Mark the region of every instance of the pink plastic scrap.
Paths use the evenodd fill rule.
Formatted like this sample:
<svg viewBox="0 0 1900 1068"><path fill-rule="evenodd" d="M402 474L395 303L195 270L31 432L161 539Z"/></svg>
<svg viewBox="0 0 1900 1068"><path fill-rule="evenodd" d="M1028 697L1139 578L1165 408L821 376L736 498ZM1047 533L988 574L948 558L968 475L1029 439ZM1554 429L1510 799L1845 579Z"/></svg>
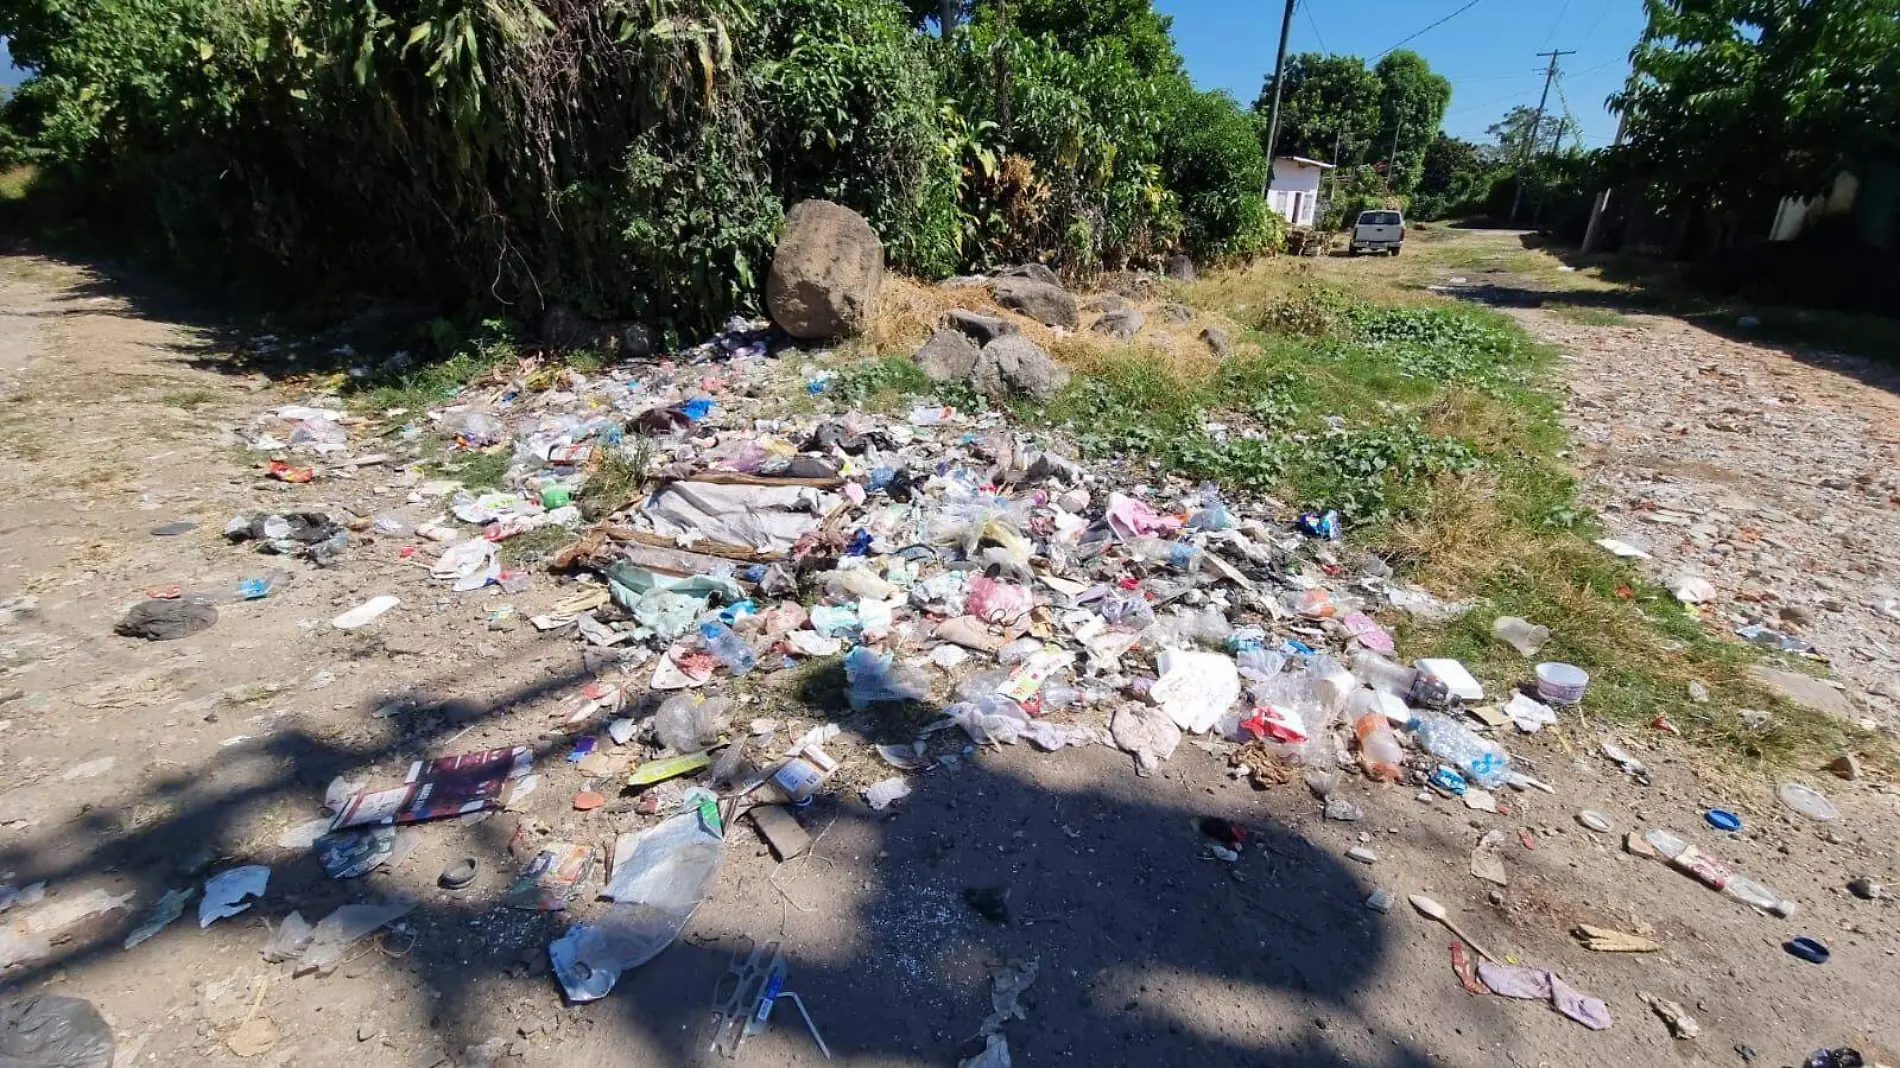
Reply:
<svg viewBox="0 0 1900 1068"><path fill-rule="evenodd" d="M1172 533L1180 528L1181 522L1178 518L1160 515L1144 502L1116 493L1110 496L1106 511L1106 517L1112 529L1119 535L1125 538L1160 533Z"/></svg>
<svg viewBox="0 0 1900 1068"><path fill-rule="evenodd" d="M989 623L1000 624L1013 623L1029 612L1034 604L1034 595L1028 588L1009 584L979 576L969 583L967 604L969 613Z"/></svg>
<svg viewBox="0 0 1900 1068"><path fill-rule="evenodd" d="M1380 624L1362 612L1355 612L1347 614L1343 621L1344 628L1365 648L1386 655L1392 654L1395 649L1394 639Z"/></svg>
<svg viewBox="0 0 1900 1068"><path fill-rule="evenodd" d="M1611 1024L1611 1017L1606 1004L1602 1000L1583 994L1552 973L1542 969L1486 962L1478 965L1478 977L1491 991L1503 996L1527 1000L1549 1000L1561 1014L1593 1030L1607 1029Z"/></svg>

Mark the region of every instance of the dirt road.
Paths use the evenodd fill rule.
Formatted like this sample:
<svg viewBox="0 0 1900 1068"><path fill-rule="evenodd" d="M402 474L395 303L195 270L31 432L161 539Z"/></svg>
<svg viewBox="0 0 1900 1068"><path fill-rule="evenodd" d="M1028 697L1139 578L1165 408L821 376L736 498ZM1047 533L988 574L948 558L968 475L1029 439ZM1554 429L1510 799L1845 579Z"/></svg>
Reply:
<svg viewBox="0 0 1900 1068"><path fill-rule="evenodd" d="M1795 1064L1816 1046L1896 1044L1900 942L1895 901L1859 901L1843 889L1855 875L1900 882L1892 831L1900 799L1888 786L1825 782L1844 818L1822 827L1777 809L1767 784L1720 794L1648 738L1620 738L1653 767L1654 785L1637 786L1592 752L1595 735L1522 740L1521 754L1558 792L1511 794L1498 814L1350 778L1340 793L1366 810L1360 822L1329 821L1299 783L1259 793L1190 744L1150 780L1106 747L1038 754L1022 746L931 773L899 808L875 814L853 798L820 802L807 815L817 853L779 866L746 828L735 828L715 895L678 943L592 1006L563 1007L544 948L565 919L505 908L510 816L420 826L392 868L343 884L282 837L317 815L333 776L394 782L415 757L520 743L539 747L546 782L526 817L578 841L606 840L622 815L570 811L579 774L562 765L567 741L546 736L551 709L594 674L575 643L488 625L499 591L453 598L402 556L403 538L360 538L337 569L294 568L267 600L224 604L215 627L177 643L115 638L112 623L149 588L224 589L272 564L218 537L228 516L252 508L346 511L404 499L413 487L377 469L301 487L262 481L230 430L286 395L227 364L220 335L166 318L120 287L38 258L0 262L0 484L8 502L0 585L0 885L46 884L46 900L0 914L0 935L29 950L0 980L0 997L39 990L91 999L114 1026L122 1065L687 1065L728 956L748 940L780 940L791 979L841 1064L947 1066L972 1053L999 966L1034 959L1040 972L1005 1032L1018 1065L1735 1065L1746 1046L1765 1064ZM1761 538L1815 547L1774 561L1812 584L1894 550L1893 515L1854 475L1892 464L1892 400L1877 386L1741 344L1715 358L1669 326L1575 328L1539 325L1577 355L1578 427L1601 470L1638 450L1679 487L1719 486L1725 503L1670 497L1670 508L1763 515ZM1404 908L1410 893L1433 894L1487 947L1548 968L1608 1005L1615 1023L1593 1032L1540 1004L1466 994L1451 969L1450 934ZM295 977L258 955L283 917L395 892L415 895L418 910L328 976ZM1792 921L1761 915L1621 846L1623 831L1655 824L1685 831L1800 904ZM248 861L274 866L263 902L202 930L194 912L131 951L121 941L161 895ZM1838 505L1813 518L1778 493L1775 464L1821 446L1848 451ZM786 1004L740 1062L809 1066L824 1061ZM1760 423L1720 468L1672 431L1716 418ZM1238 865L1209 860L1193 820L1215 814L1257 828ZM1568 934L1580 922L1642 934L1663 944L1657 954L1591 954ZM368 636L333 630L331 616L381 592L404 603ZM1468 875L1470 850L1491 828L1506 830L1507 888ZM1637 992L1677 1001L1701 1022L1701 1038L1672 1038ZM1008 925L985 920L965 904L966 889L1008 888ZM1743 813L1746 832L1718 840L1699 813L1714 804ZM96 890L119 908L58 924L53 911ZM439 889L436 874L462 855L482 865L469 890ZM1801 963L1779 945L1802 933L1833 947L1826 966ZM1817 644L1835 641L1831 616L1864 611L1857 589L1810 625ZM1606 506L1645 476L1597 470ZM514 599L525 617L564 595L545 582ZM1610 815L1616 834L1585 831L1573 816L1587 807ZM1364 906L1375 887L1399 896L1389 915ZM153 528L195 519L192 532L159 538Z"/></svg>

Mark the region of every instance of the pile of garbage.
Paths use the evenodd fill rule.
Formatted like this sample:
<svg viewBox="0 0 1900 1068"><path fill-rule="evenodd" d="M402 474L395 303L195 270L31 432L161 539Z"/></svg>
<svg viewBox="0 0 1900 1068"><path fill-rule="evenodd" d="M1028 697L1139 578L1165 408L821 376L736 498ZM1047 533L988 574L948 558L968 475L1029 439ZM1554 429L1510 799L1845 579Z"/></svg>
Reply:
<svg viewBox="0 0 1900 1068"><path fill-rule="evenodd" d="M1379 556L1345 551L1341 516L1331 511L1289 516L1283 506L1117 464L1084 466L1052 435L1014 427L999 413L925 404L899 414L813 414L774 395L823 396L837 380L759 324L734 322L726 333L673 359L641 359L594 374L524 362L464 389L431 411L384 411L381 424L315 404L275 409L253 431L273 473L347 478L367 463L387 465L406 500L337 521L312 512L238 516L225 530L233 541L327 565L351 551L351 531L406 540L435 580L461 596L499 587L491 627L522 618L548 639L580 642L596 675L553 712L553 736L571 739L574 810L643 817L603 861L589 844L558 841L524 818L509 849L523 865L507 903L582 914L549 947L554 971L572 1001L592 1001L671 942L714 888L732 823L747 819L784 863L812 848L800 811L825 795L888 810L926 777L1002 745L1116 747L1142 777L1169 761L1185 738L1226 755L1233 775L1263 789L1298 781L1324 799L1350 774L1497 812L1496 790L1554 790L1506 742L1549 726L1586 696L1588 674L1567 664L1535 661L1551 632L1525 619L1495 619L1492 637L1525 657L1522 675L1495 691L1454 658L1398 659L1393 627L1403 616L1441 623L1470 610L1399 579ZM550 773L519 746L418 762L402 784L336 783L324 816L294 834L336 878L354 878L403 854L399 825L523 806ZM1686 841L1660 829L1630 842L1764 912L1791 907L1770 889L1723 871ZM1589 1026L1607 1026L1607 1012L1544 971L1493 969L1492 991L1548 1000ZM801 712L759 696L826 678L842 695L836 706ZM283 960L329 940L299 918L269 949ZM337 628L369 627L401 601L386 594L336 618ZM1503 884L1498 831L1472 852L1473 875ZM402 915L399 901L337 923L352 940ZM478 486L442 475L477 462L503 473ZM501 546L534 533L539 548L505 569ZM1607 743L1603 754L1640 779L1641 762ZM1328 818L1359 819L1356 805L1329 802ZM442 873L450 890L470 883L472 868ZM1220 860L1237 860L1239 841L1208 847ZM432 444L450 452L434 469L419 462ZM845 750L899 730L908 741Z"/></svg>
<svg viewBox="0 0 1900 1068"><path fill-rule="evenodd" d="M1137 485L1125 470L1086 468L1049 437L1012 428L1000 414L923 404L901 415L770 416L756 382L785 368L756 324L733 323L731 331L678 360L638 361L592 376L556 366L477 384L430 412L389 411L376 439L421 444L432 435L458 457L506 457L499 486L473 487L411 470L407 504L354 521L374 533L440 544L430 574L460 594L494 586L541 602L525 615L538 631L584 643L600 675L556 714L588 779L577 809L632 790L661 821L609 871L603 895L625 907L567 932L552 951L571 996L590 999L670 940L716 872L725 825L759 804L800 806L838 782L842 759L824 750L839 728L821 724L785 747L772 720L735 725L732 694L791 669L840 673L849 715L921 724L912 743L877 748L888 775L862 788L866 803L881 809L908 795L915 778L992 745L1114 746L1131 753L1134 774L1149 775L1191 734L1228 748L1239 773L1262 785L1286 781L1295 767L1322 793L1346 770L1458 793L1541 784L1518 769L1490 728L1536 729L1556 718L1551 706L1520 693L1484 723L1461 714L1485 701L1484 687L1454 660L1396 661L1388 621L1403 613L1441 620L1463 610L1397 579L1376 555L1347 559L1336 512L1281 518L1273 501L1254 507L1189 482ZM254 439L295 470L358 467L350 418L330 407L294 406L269 413ZM226 533L270 552L346 551L349 532L318 514L235 518ZM551 598L526 571L503 570L499 545L548 526L571 533L542 558L557 587ZM1522 620L1500 622L1499 637L1530 654L1549 633ZM542 867L575 875L592 864L557 842ZM386 596L338 619L338 627L368 625L397 601ZM1583 685L1564 672L1544 690L1556 702L1576 701ZM797 391L823 395L832 377L806 365ZM408 823L399 799L369 805L378 818ZM334 831L359 823L357 801L341 802ZM631 761L597 746L602 736L644 755ZM783 835L799 834L796 818L765 817ZM626 925L633 915L667 921L634 934Z"/></svg>

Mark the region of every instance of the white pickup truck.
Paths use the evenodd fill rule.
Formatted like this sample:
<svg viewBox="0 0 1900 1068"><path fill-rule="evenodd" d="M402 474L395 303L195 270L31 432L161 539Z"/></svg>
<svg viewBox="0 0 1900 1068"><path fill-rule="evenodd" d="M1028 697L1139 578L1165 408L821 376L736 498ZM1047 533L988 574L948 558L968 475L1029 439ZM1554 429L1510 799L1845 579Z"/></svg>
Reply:
<svg viewBox="0 0 1900 1068"><path fill-rule="evenodd" d="M1405 235L1405 229L1402 215L1398 210L1382 209L1361 211L1352 232L1349 244L1349 254L1357 255L1363 252L1384 251L1395 256L1400 253Z"/></svg>

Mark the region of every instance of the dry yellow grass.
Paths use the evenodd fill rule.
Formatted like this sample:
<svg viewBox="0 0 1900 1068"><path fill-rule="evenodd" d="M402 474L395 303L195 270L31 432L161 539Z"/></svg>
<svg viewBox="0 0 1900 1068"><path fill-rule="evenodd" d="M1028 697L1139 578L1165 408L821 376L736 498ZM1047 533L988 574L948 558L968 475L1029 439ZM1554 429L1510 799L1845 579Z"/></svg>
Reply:
<svg viewBox="0 0 1900 1068"><path fill-rule="evenodd" d="M1185 301L1195 313L1187 323L1173 324L1160 313L1161 306L1175 299L1171 292L1158 289L1127 301L1146 315L1146 325L1132 340L1124 342L1092 333L1088 327L1100 314L1083 311L1083 330L1062 332L996 305L986 285L948 286L925 284L904 276L886 276L868 329L840 352L846 357L912 355L944 321L948 313L956 308L1005 318L1018 326L1023 335L1043 346L1060 362L1079 371L1097 370L1135 355L1153 359L1178 376L1194 380L1211 374L1220 365L1200 335L1210 325L1227 331L1242 352L1247 348L1239 325L1227 317L1207 311L1209 304ZM1089 295L1080 295L1085 305Z"/></svg>

